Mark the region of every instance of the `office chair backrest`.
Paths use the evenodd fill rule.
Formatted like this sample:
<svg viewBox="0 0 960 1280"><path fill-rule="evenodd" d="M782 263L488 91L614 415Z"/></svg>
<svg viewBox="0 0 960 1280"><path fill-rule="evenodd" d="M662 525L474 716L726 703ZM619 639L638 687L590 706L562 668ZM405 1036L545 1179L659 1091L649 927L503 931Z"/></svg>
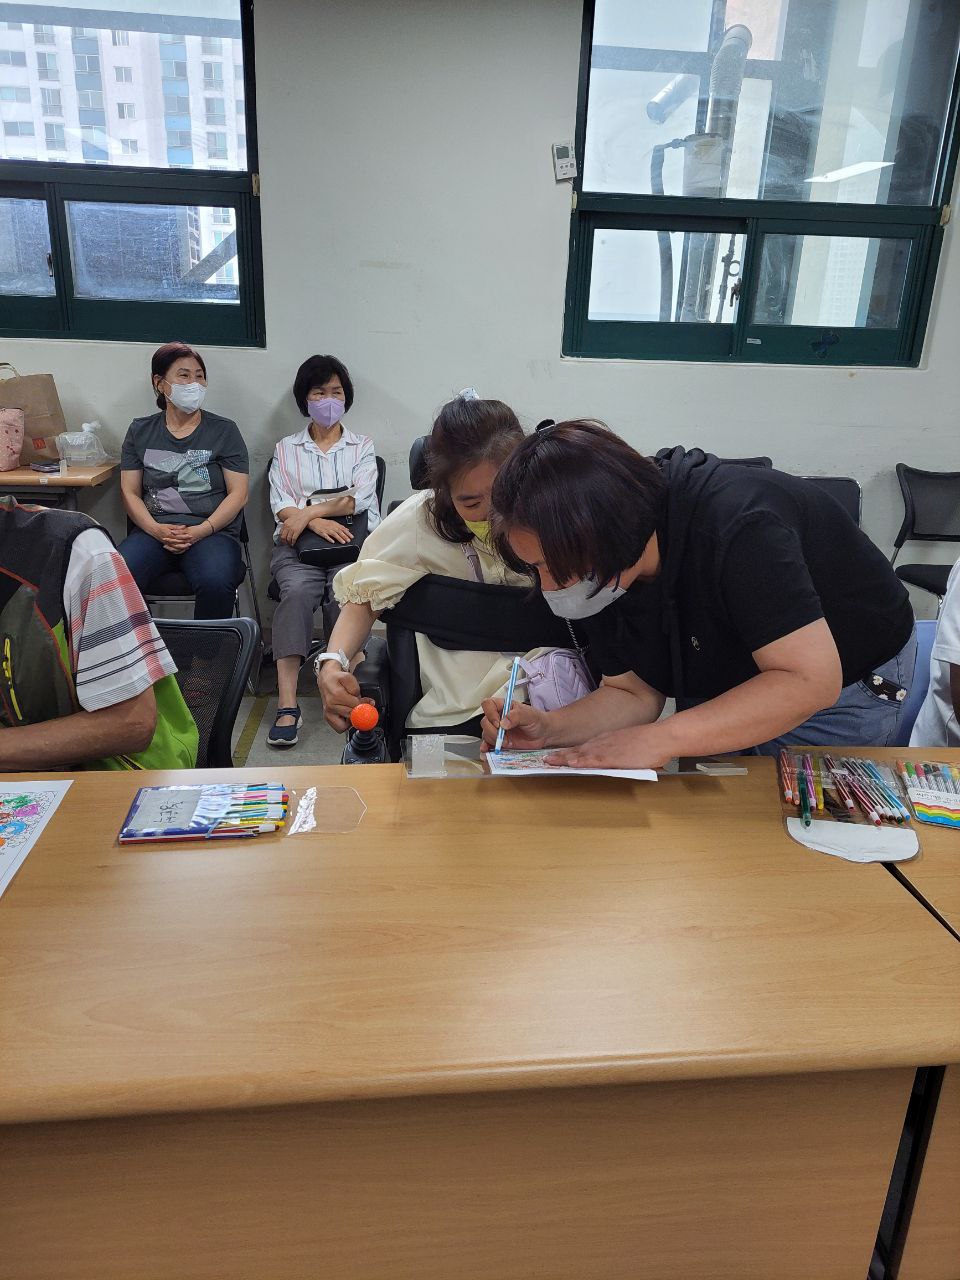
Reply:
<svg viewBox="0 0 960 1280"><path fill-rule="evenodd" d="M429 574L407 589L398 604L383 614L387 632L390 711L387 736L390 759L399 759L400 747L409 713L422 696L416 641L419 632L444 649L510 653L523 653L538 647L571 647L571 634L565 622L552 614L539 593L523 587L489 585Z"/></svg>
<svg viewBox="0 0 960 1280"><path fill-rule="evenodd" d="M409 454L409 476L411 488L415 491L429 487L429 475L427 457L427 445L429 437L425 435L416 439L411 446Z"/></svg>
<svg viewBox="0 0 960 1280"><path fill-rule="evenodd" d="M907 540L960 541L960 472L928 472L898 462L896 472L904 502L904 520L894 544L898 551Z"/></svg>
<svg viewBox="0 0 960 1280"><path fill-rule="evenodd" d="M764 456L759 456L755 457L735 458L723 458L719 460L725 463L744 466L772 468L772 462L771 458Z"/></svg>
<svg viewBox="0 0 960 1280"><path fill-rule="evenodd" d="M220 620L154 620L158 631L178 668L176 678L198 728L199 740L197 767L232 768L231 739L245 684L250 674L260 641L259 626L250 618L233 618Z"/></svg>
<svg viewBox="0 0 960 1280"><path fill-rule="evenodd" d="M911 690L903 706L897 740L890 745L899 746L907 746L915 723L928 691L930 679L930 665L937 624L935 620L918 620L916 624L917 634L917 646L916 663Z"/></svg>
<svg viewBox="0 0 960 1280"><path fill-rule="evenodd" d="M832 496L847 512L858 526L860 525L862 497L859 483L855 479L848 477L826 477L813 476L805 478Z"/></svg>

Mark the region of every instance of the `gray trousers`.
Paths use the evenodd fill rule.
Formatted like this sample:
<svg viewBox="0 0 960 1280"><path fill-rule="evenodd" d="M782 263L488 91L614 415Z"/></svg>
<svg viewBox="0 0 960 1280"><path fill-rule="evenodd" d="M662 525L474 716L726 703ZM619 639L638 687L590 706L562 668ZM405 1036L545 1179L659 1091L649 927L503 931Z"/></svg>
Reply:
<svg viewBox="0 0 960 1280"><path fill-rule="evenodd" d="M276 580L281 598L273 616L272 631L272 648L274 659L296 656L304 659L309 650L313 634L313 617L318 607L322 609L324 636L328 640L339 613L339 606L333 594L332 583L339 567L323 569L301 563L292 547L280 543L272 552L270 564L271 575Z"/></svg>

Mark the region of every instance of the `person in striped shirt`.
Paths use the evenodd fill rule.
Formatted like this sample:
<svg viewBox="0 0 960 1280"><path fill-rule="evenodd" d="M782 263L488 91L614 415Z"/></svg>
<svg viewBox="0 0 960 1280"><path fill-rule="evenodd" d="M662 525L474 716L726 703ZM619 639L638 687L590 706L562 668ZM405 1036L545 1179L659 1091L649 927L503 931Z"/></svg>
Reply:
<svg viewBox="0 0 960 1280"><path fill-rule="evenodd" d="M310 421L302 430L283 438L276 446L270 470L270 501L276 524L270 567L281 597L272 623L272 647L278 674L278 708L266 742L272 747L287 748L296 745L303 715L297 701L298 673L311 647L314 613L321 608L325 637L329 638L340 610L331 587L339 566L322 568L300 562L295 548L298 537L308 529L332 543L350 541L351 534L334 517L366 512L369 533L381 522L376 493L377 469L373 439L350 431L341 421L354 402L354 390L347 367L333 355L313 355L302 364L294 380L293 395L301 414ZM345 492L325 498L317 495L333 490Z"/></svg>
<svg viewBox="0 0 960 1280"><path fill-rule="evenodd" d="M198 730L175 681L175 666L156 629L126 564L103 529L82 513L20 505L11 496L0 498L0 770L15 771L80 767L105 769L186 768L196 765Z"/></svg>

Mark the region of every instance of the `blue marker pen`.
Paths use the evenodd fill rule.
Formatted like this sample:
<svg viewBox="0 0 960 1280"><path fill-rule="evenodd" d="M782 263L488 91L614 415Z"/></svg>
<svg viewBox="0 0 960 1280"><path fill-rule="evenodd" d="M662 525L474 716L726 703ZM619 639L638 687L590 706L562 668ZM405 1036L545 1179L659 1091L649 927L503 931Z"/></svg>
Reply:
<svg viewBox="0 0 960 1280"><path fill-rule="evenodd" d="M517 679L520 667L520 657L514 657L505 697L504 705L501 714L501 722L497 732L494 749L497 754L501 751L505 734L505 729L503 725L503 718L508 715L511 709Z"/></svg>

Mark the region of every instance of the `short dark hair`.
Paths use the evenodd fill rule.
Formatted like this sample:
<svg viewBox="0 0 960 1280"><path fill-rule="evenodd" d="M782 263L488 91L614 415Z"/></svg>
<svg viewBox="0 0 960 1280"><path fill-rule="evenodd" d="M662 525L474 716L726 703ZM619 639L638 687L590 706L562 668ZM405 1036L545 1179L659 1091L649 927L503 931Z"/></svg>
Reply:
<svg viewBox="0 0 960 1280"><path fill-rule="evenodd" d="M439 536L452 543L466 543L473 537L454 507L450 487L457 475L488 460L500 465L523 441L523 430L513 410L501 400L465 399L458 396L443 406L436 418L426 446L428 477L433 493L427 504L430 518Z"/></svg>
<svg viewBox="0 0 960 1280"><path fill-rule="evenodd" d="M664 509L667 488L659 467L598 421L572 420L538 430L511 455L496 476L492 494L494 543L506 565L534 577L536 572L516 555L508 540L512 530L528 529L540 540L545 564L554 580L562 584L594 574L599 584L610 582L640 559Z"/></svg>
<svg viewBox="0 0 960 1280"><path fill-rule="evenodd" d="M185 358L193 358L199 363L206 379L207 373L204 360L198 352L187 344L181 341L171 341L164 344L154 352L151 362L151 386L155 389L157 407L163 410L166 406L166 396L156 388L155 383L155 377L165 378L168 371L177 360Z"/></svg>
<svg viewBox="0 0 960 1280"><path fill-rule="evenodd" d="M302 416L308 417L307 398L309 391L315 387L320 388L335 375L339 377L345 394L345 412L351 408L354 400L354 389L347 367L335 356L327 354L318 354L309 357L302 363L297 372L292 389L295 400Z"/></svg>

